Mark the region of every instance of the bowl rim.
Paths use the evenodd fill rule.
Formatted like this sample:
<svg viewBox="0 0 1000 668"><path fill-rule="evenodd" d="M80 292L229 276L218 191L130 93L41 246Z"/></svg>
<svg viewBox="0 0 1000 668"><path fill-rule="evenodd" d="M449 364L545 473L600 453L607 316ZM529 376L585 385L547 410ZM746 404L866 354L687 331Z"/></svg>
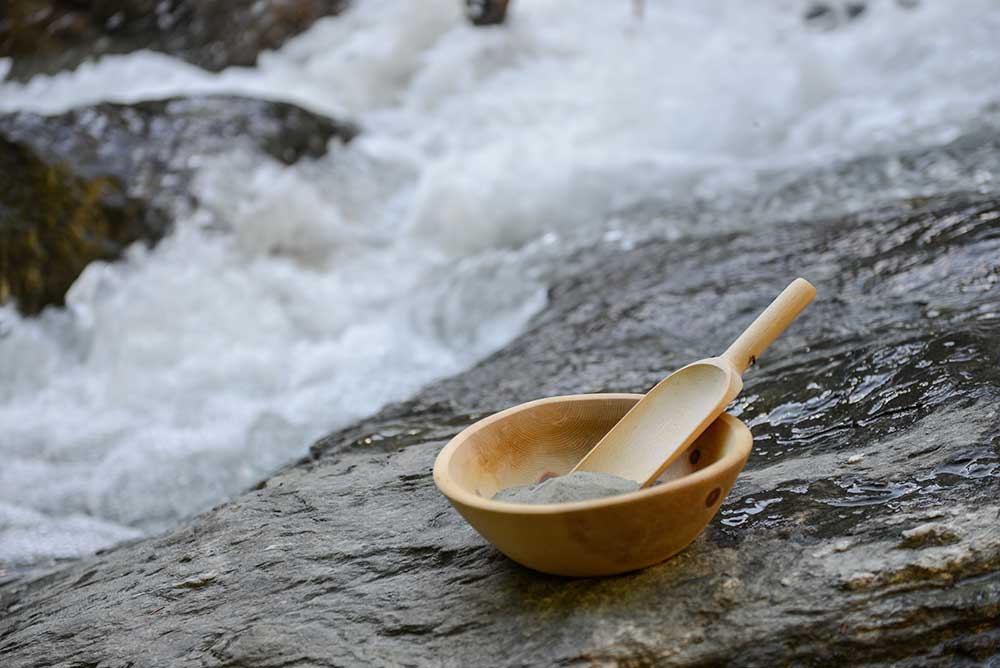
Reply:
<svg viewBox="0 0 1000 668"><path fill-rule="evenodd" d="M473 494L454 481L447 471L452 457L461 445L478 431L512 414L548 403L567 401L585 401L603 399L640 399L645 395L634 393L587 393L585 394L561 395L538 399L513 406L476 421L454 436L437 455L433 469L434 482L440 491L453 502L490 512L521 515L543 515L590 510L622 504L670 493L693 486L738 462L748 456L752 448L752 434L746 424L737 417L724 412L718 416L746 438L738 439L736 448L708 466L695 472L662 484L618 495L589 500L546 504L529 504L488 499Z"/></svg>

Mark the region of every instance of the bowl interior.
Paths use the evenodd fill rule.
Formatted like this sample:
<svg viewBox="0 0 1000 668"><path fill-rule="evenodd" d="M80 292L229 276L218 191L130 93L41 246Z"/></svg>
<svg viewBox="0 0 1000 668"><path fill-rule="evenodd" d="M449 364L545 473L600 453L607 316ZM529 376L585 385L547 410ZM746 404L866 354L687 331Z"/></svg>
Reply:
<svg viewBox="0 0 1000 668"><path fill-rule="evenodd" d="M636 394L600 394L550 398L529 403L507 410L477 424L452 454L448 468L449 477L465 491L482 498L491 499L498 491L512 486L534 484L547 477L566 474L621 418L643 396ZM674 479L709 466L724 456L725 438L699 438L657 481L662 482Z"/></svg>

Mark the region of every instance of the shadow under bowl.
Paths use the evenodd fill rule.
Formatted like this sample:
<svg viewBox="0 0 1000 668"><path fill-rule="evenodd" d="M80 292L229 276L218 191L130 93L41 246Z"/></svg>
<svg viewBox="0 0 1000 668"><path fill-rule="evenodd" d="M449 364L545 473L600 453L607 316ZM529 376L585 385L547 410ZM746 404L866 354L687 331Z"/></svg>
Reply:
<svg viewBox="0 0 1000 668"><path fill-rule="evenodd" d="M747 425L729 414L720 415L652 487L625 494L586 501L537 505L492 500L497 492L508 487L537 483L544 475L565 475L640 398L640 394L586 394L546 398L519 405L477 421L452 439L439 454L434 465L434 482L464 518L485 538L513 560L537 571L566 576L596 576L617 574L647 567L669 558L692 542L715 515L749 456L753 440Z"/></svg>

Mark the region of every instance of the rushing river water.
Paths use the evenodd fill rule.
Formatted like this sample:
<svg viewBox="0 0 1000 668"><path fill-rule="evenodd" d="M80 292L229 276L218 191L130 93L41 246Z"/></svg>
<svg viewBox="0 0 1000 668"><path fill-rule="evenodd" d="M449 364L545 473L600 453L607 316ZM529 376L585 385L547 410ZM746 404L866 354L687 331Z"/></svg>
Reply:
<svg viewBox="0 0 1000 668"><path fill-rule="evenodd" d="M121 263L90 265L71 290L67 309L24 320L6 307L0 323L0 561L19 563L78 555L161 528L245 488L306 450L312 440L470 365L510 341L545 303L545 288L577 248L598 243L628 243L644 233L630 212L652 200L725 212L734 227L867 206L895 193L891 157L920 146L943 143L995 120L1000 92L1000 18L988 2L872 3L861 17L824 31L804 21L802 2L649 6L640 20L626 3L595 3L582 12L548 0L516 3L507 27L477 31L461 21L458 2L364 2L340 17L324 20L251 68L233 68L214 75L165 55L140 52L85 65L73 72L0 85L0 111L60 112L104 100L129 102L178 95L226 92L291 101L315 111L358 120L363 135L321 159L286 166L241 148L203 162L194 185L201 208L178 217L173 233L151 252L137 250ZM834 201L822 198L794 179L863 156L880 156L880 182L856 181ZM706 233L681 215L661 222L665 234ZM785 208L742 208L783 187ZM905 193L942 187L949 174L906 183Z"/></svg>

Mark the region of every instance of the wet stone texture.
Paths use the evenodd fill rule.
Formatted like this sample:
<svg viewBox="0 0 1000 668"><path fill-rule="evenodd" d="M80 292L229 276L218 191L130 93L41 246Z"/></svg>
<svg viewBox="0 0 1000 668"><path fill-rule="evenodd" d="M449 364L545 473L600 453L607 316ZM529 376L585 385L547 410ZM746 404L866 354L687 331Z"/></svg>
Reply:
<svg viewBox="0 0 1000 668"><path fill-rule="evenodd" d="M312 456L231 502L188 521L172 533L114 549L33 581L9 584L0 591L0 651L5 665L290 666L410 665L713 666L997 666L1000 658L1000 201L969 194L899 202L864 215L580 254L578 272L552 288L550 305L520 338L470 371L427 388L419 396L316 443ZM444 442L473 419L521 401L561 393L644 390L681 363L719 352L792 276L810 277L821 291L816 302L747 374L745 391L732 409L752 426L756 444L746 469L709 529L686 550L662 565L616 578L572 580L536 574L509 561L467 527L433 486L430 467Z"/></svg>
<svg viewBox="0 0 1000 668"><path fill-rule="evenodd" d="M210 70L219 70L232 65L254 65L259 52L277 48L290 37L305 29L319 17L341 13L347 4L346 0L138 0L4 0L0 10L0 58L12 57L11 77L23 81L38 73L53 73L105 55L147 49L168 53Z"/></svg>
<svg viewBox="0 0 1000 668"><path fill-rule="evenodd" d="M153 244L166 233L171 216L191 209L196 204L188 186L198 165L213 155L245 146L286 164L324 154L331 141L350 141L357 133L355 126L323 117L289 104L223 96L208 96L145 102L131 105L101 104L50 117L24 112L0 115L0 303L15 299L23 313L34 314L48 304L61 304L67 289L90 261L116 259L130 243L140 240Z"/></svg>
<svg viewBox="0 0 1000 668"><path fill-rule="evenodd" d="M142 201L126 196L121 181L104 175L87 178L76 175L62 165L46 161L24 144L9 141L0 134L0 305L13 299L24 314L35 314L48 304L61 304L68 288L87 264L95 260L111 260L117 257L127 245L140 239L155 240L161 236L166 223L165 219L148 209Z"/></svg>

